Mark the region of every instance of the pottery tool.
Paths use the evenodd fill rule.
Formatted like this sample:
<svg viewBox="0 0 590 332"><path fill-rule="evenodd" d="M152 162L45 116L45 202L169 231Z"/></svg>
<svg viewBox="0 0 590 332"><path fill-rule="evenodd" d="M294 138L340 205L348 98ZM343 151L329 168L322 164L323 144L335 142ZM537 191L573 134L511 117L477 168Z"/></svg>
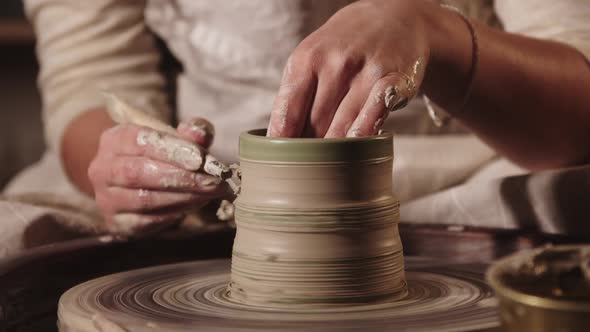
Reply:
<svg viewBox="0 0 590 332"><path fill-rule="evenodd" d="M230 260L203 261L159 266L109 275L83 283L67 291L60 299L58 317L60 331L152 331L156 330L175 331L337 331L341 330L368 331L488 331L498 326L497 309L492 290L483 280L484 264L455 264L439 260L406 257L406 266L408 294L400 300L382 303L351 306L337 306L329 308L302 308L294 309L247 305L233 300L227 296L226 287L229 280Z"/></svg>
<svg viewBox="0 0 590 332"><path fill-rule="evenodd" d="M107 101L107 111L112 120L119 124L132 124L147 127L173 136L178 137L177 131L171 126L145 112L138 110L131 106L113 93L104 92L103 94ZM207 173L226 181L234 192L235 194L239 193L240 185L239 171L237 167L229 167L201 148L201 157L203 161L201 168Z"/></svg>

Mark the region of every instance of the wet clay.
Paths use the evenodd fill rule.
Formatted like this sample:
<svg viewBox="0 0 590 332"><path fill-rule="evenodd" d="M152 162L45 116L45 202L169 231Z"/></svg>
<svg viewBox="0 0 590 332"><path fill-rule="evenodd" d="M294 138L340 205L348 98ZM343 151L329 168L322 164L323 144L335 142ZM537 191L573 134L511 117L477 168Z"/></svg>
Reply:
<svg viewBox="0 0 590 332"><path fill-rule="evenodd" d="M511 269L505 272L503 278L507 286L527 294L539 296L546 298L581 301L590 302L590 246L580 246L564 249L548 248L540 250L529 257L523 258L520 262L515 262Z"/></svg>
<svg viewBox="0 0 590 332"><path fill-rule="evenodd" d="M159 266L109 275L83 283L67 291L60 299L58 325L61 332L150 331L224 331L246 332L259 331L468 331L490 330L499 324L492 291L483 281L483 265L473 264L457 264L422 258L408 257L406 261L408 285L407 296L396 301L351 305L313 306L299 307L293 306L280 308L249 305L229 299L226 295L230 266L229 260L211 260Z"/></svg>
<svg viewBox="0 0 590 332"><path fill-rule="evenodd" d="M380 137L332 140L318 139L290 139L266 138L261 131L241 136L240 156L242 180L242 191L235 203L235 219L237 230L233 251L231 280L226 294L230 300L249 305L277 307L345 305L389 301L404 295L406 290L402 249L398 231L399 205L392 193L392 168L393 154L391 134L384 134ZM362 141L365 155L354 153ZM331 144L330 153L326 153L323 144Z"/></svg>

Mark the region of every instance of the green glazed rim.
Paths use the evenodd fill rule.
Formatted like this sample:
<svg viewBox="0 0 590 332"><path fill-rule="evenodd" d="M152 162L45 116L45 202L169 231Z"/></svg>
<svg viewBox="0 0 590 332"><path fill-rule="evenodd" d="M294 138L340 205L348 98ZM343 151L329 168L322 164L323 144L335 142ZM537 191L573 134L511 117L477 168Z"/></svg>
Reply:
<svg viewBox="0 0 590 332"><path fill-rule="evenodd" d="M261 161L284 162L337 162L368 161L393 157L393 133L387 132L374 136L351 138L298 138L266 137L266 129L255 129L240 134L239 153L241 160Z"/></svg>

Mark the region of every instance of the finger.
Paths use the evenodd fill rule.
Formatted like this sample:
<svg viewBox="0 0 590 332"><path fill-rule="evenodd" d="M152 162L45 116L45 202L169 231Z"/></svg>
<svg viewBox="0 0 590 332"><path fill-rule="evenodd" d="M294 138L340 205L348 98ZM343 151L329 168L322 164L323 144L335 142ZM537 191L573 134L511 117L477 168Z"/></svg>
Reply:
<svg viewBox="0 0 590 332"><path fill-rule="evenodd" d="M177 128L177 131L182 138L199 145L205 149L209 148L213 141L214 135L215 133L213 125L210 122L203 118L194 118L188 121L184 121L179 124Z"/></svg>
<svg viewBox="0 0 590 332"><path fill-rule="evenodd" d="M109 203L100 202L100 206L109 205L109 210L119 213L124 212L134 212L134 213L155 211L166 208L186 206L191 205L195 205L206 202L214 198L216 196L206 196L190 193L186 193L159 191L143 189L131 189L119 187L107 187L98 199L101 200L108 200Z"/></svg>
<svg viewBox="0 0 590 332"><path fill-rule="evenodd" d="M358 64L345 59L341 60L333 58L330 65L325 65L321 71L318 78L318 84L309 115L303 134L306 137L322 137L326 134L335 115L339 105L349 90L351 79L358 68Z"/></svg>
<svg viewBox="0 0 590 332"><path fill-rule="evenodd" d="M195 144L175 136L159 132L145 127L141 127L133 125L119 125L105 131L101 138L99 150L105 150L115 155L140 156L165 162L189 170L195 171L201 167L205 153L201 147Z"/></svg>
<svg viewBox="0 0 590 332"><path fill-rule="evenodd" d="M392 73L380 79L374 84L364 105L345 136L350 137L357 137L373 135L377 133L390 112L397 110L406 106L410 99L416 95L416 89L413 83L407 75L399 73Z"/></svg>
<svg viewBox="0 0 590 332"><path fill-rule="evenodd" d="M340 104L330 125L324 137L329 138L338 138L345 137L349 129L356 118L362 106L366 99L370 86L366 80L356 79L352 84L350 89Z"/></svg>
<svg viewBox="0 0 590 332"><path fill-rule="evenodd" d="M108 186L124 187L128 188L171 191L188 192L204 194L211 194L223 190L221 182L221 179L199 172L193 172L162 162L144 157L138 157L121 156L113 158L109 166L109 172L105 172L105 181Z"/></svg>
<svg viewBox="0 0 590 332"><path fill-rule="evenodd" d="M306 121L310 106L314 96L317 82L317 78L311 73L311 67L303 62L300 67L299 71L293 73L291 62L296 60L289 60L277 95L274 100L269 125L267 132L267 136L278 137L296 137L300 136Z"/></svg>
<svg viewBox="0 0 590 332"><path fill-rule="evenodd" d="M132 236L152 234L176 225L184 218L185 214L177 212L165 212L161 213L144 214L124 213L116 214L107 221L107 228L110 233L125 236Z"/></svg>

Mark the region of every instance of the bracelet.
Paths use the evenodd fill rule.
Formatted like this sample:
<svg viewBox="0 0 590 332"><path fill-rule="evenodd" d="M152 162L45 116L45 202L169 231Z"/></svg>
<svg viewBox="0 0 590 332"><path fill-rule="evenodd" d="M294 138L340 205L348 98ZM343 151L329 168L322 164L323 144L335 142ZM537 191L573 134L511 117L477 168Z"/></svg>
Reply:
<svg viewBox="0 0 590 332"><path fill-rule="evenodd" d="M441 7L454 11L461 17L466 24L471 34L472 46L472 54L470 67L468 75L468 81L462 101L458 108L458 112L461 112L466 106L471 94L479 60L479 47L478 36L469 18L458 9L458 8L441 3ZM441 112L440 108L435 105L426 95L423 95L423 99L429 115L436 127L445 127L449 122L451 117L447 113Z"/></svg>

